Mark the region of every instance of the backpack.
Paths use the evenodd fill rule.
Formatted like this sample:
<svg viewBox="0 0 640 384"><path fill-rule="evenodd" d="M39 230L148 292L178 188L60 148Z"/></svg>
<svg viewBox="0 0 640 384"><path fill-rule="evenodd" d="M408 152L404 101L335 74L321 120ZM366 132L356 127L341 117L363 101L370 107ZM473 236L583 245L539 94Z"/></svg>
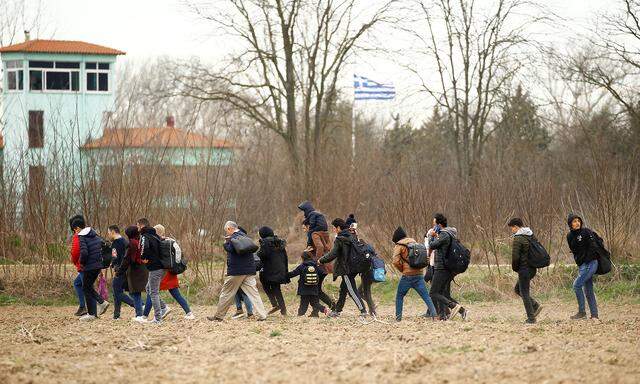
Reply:
<svg viewBox="0 0 640 384"><path fill-rule="evenodd" d="M445 268L452 273L457 274L464 273L467 269L470 263L470 259L471 255L469 250L456 238L450 235L451 239L451 242L444 259Z"/></svg>
<svg viewBox="0 0 640 384"><path fill-rule="evenodd" d="M419 269L424 268L429 265L429 256L428 251L424 244L416 242L406 245L408 251L408 255L407 262L411 268Z"/></svg>
<svg viewBox="0 0 640 384"><path fill-rule="evenodd" d="M181 250L178 244L175 240L170 238L166 238L160 242L160 261L164 269L170 270L173 274L181 274L186 270L187 266L186 260L184 258Z"/></svg>
<svg viewBox="0 0 640 384"><path fill-rule="evenodd" d="M386 273L385 264L383 259L374 254L371 259L373 282L386 282Z"/></svg>
<svg viewBox="0 0 640 384"><path fill-rule="evenodd" d="M302 280L304 285L311 286L315 286L319 283L319 278L318 273L316 267L310 265L308 266L307 266L303 273L303 275Z"/></svg>
<svg viewBox="0 0 640 384"><path fill-rule="evenodd" d="M100 238L101 244L102 267L102 269L106 269L110 267L114 258L113 255L111 244L102 238Z"/></svg>
<svg viewBox="0 0 640 384"><path fill-rule="evenodd" d="M550 256L546 250L540 242L533 236L526 236L529 243L529 251L527 257L527 263L530 267L539 268L544 268L550 266Z"/></svg>
<svg viewBox="0 0 640 384"><path fill-rule="evenodd" d="M594 231L592 231L592 237L593 243L597 257L598 263L596 274L601 275L607 274L611 271L612 267L612 263L610 257L610 252L605 248L603 239Z"/></svg>
<svg viewBox="0 0 640 384"><path fill-rule="evenodd" d="M349 251L348 262L349 271L352 273L363 273L369 271L371 268L371 258L373 254L371 250L371 246L362 241L356 240L352 237L351 240L351 246Z"/></svg>

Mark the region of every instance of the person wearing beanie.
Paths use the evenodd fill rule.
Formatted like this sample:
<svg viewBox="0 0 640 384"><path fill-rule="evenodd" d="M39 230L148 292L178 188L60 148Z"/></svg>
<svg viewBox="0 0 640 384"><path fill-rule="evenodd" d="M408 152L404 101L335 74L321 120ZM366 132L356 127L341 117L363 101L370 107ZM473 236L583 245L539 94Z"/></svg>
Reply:
<svg viewBox="0 0 640 384"><path fill-rule="evenodd" d="M396 299L396 321L401 321L402 319L404 298L410 289L414 289L420 296L424 302L428 311L425 317L435 318L436 311L423 278L424 268L415 268L411 267L408 260L409 252L409 245L418 243L412 238L408 237L403 227L399 227L393 232L392 239L395 245L393 251L392 262L394 266L402 275L397 288Z"/></svg>
<svg viewBox="0 0 640 384"><path fill-rule="evenodd" d="M310 304L312 311L310 317L319 317L319 313L329 315L329 310L320 304L318 296L319 292L318 286L321 276L326 275L319 267L313 259L312 254L308 251L303 251L301 258L303 262L292 271L287 273L288 279L299 276L297 295L300 296L300 305L298 311L298 316L304 316Z"/></svg>
<svg viewBox="0 0 640 384"><path fill-rule="evenodd" d="M352 213L350 214L349 214L345 221L346 225L350 228L354 227L354 228L356 227L352 225L355 224L357 224L357 221L354 214Z"/></svg>
<svg viewBox="0 0 640 384"><path fill-rule="evenodd" d="M259 243L260 247L257 253L257 255L260 260L262 267L259 277L264 290L267 295L272 307L268 314L272 314L279 311L285 317L287 313L286 306L280 285L288 282L287 274L288 272L288 258L286 248L286 241L275 235L273 230L266 226L264 226L259 229L260 238Z"/></svg>
<svg viewBox="0 0 640 384"><path fill-rule="evenodd" d="M592 319L598 319L598 309L593 286L593 277L598 268L597 246L595 242L594 232L590 229L585 227L583 219L578 215L572 213L568 215L567 224L570 230L567 236L567 242L579 271L578 275L573 284L574 289L578 304L578 312L570 318L575 320L586 319L585 300L586 297Z"/></svg>
<svg viewBox="0 0 640 384"><path fill-rule="evenodd" d="M326 264L335 260L333 272L334 281L341 276L341 281L339 297L334 309L331 313L329 317L339 317L345 304L347 293L359 309L361 318L362 319L366 318L367 312L360 296L356 288L355 278L358 272L352 273L349 264L349 257L352 245L352 235L345 221L341 218L337 218L332 221L333 230L337 236L331 251L327 253L318 260L319 264Z"/></svg>

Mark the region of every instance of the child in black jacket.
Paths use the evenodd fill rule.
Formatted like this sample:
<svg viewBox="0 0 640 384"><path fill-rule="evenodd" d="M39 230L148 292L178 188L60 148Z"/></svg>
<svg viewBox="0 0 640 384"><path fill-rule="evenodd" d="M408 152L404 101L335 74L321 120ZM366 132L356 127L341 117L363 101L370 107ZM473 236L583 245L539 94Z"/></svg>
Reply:
<svg viewBox="0 0 640 384"><path fill-rule="evenodd" d="M318 268L318 264L313 259L311 253L304 251L301 256L303 262L292 271L287 274L288 279L299 275L297 294L301 297L300 302L300 306L298 310L298 316L302 316L306 314L309 304L313 308L310 317L319 317L319 311L328 315L328 309L319 303L319 283L326 274L322 268Z"/></svg>

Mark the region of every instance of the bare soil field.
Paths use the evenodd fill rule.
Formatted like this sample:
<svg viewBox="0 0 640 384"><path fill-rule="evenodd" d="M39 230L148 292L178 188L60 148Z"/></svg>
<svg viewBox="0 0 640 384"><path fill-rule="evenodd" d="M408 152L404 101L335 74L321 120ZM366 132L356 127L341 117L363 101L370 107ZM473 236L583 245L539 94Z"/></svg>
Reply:
<svg viewBox="0 0 640 384"><path fill-rule="evenodd" d="M601 322L567 320L576 309L573 303L547 302L537 325L525 325L521 302L514 300L502 303L482 303L470 305L468 321L435 322L417 318L420 309L414 296L405 305L405 320L399 323L393 321L393 306L381 306L380 322L360 323L350 302L341 319L318 319L274 316L263 322L244 319L214 323L204 319L214 311L211 306L196 306L197 321L185 320L175 304L174 310L160 326L130 323L131 309L123 309L123 320L111 321L111 309L96 322L80 323L72 314L75 307L48 307L12 306L0 307L0 383L136 382L225 383L391 383L460 382L491 383L640 383L640 305L601 304ZM290 303L290 312L297 308L297 303Z"/></svg>

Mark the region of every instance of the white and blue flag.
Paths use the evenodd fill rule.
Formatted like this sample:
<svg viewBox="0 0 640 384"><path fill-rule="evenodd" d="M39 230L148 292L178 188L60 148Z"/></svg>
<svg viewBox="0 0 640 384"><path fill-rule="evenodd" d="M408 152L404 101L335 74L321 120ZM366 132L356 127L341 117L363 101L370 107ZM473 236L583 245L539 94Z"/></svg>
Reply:
<svg viewBox="0 0 640 384"><path fill-rule="evenodd" d="M394 85L390 84L383 84L362 76L354 75L354 100L391 100L395 98L396 93Z"/></svg>

